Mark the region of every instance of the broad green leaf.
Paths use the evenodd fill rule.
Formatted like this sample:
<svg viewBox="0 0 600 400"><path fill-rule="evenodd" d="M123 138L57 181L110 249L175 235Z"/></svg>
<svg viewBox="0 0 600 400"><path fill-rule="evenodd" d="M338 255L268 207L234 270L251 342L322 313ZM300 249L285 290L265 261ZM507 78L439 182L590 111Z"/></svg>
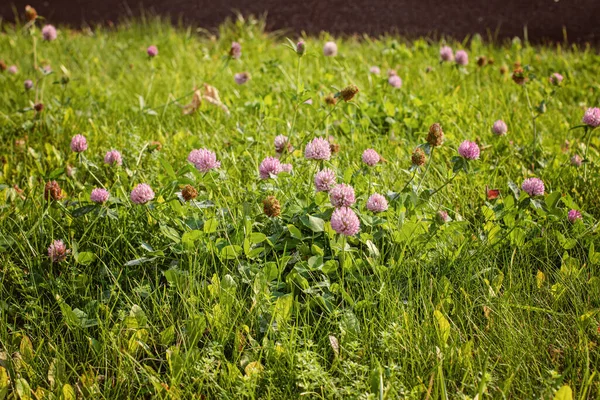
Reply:
<svg viewBox="0 0 600 400"><path fill-rule="evenodd" d="M18 378L15 382L15 386L17 394L21 400L30 400L32 399L31 394L32 392L28 382L23 378Z"/></svg>
<svg viewBox="0 0 600 400"><path fill-rule="evenodd" d="M210 234L216 232L218 227L219 223L217 219L213 218L206 221L205 221L203 229L204 233Z"/></svg>
<svg viewBox="0 0 600 400"><path fill-rule="evenodd" d="M76 258L77 264L88 265L90 264L95 260L96 256L94 253L90 252L81 252L77 254Z"/></svg>
<svg viewBox="0 0 600 400"><path fill-rule="evenodd" d="M242 252L242 247L238 245L230 245L223 247L223 248L220 253L220 258L227 260L234 259L236 259Z"/></svg>

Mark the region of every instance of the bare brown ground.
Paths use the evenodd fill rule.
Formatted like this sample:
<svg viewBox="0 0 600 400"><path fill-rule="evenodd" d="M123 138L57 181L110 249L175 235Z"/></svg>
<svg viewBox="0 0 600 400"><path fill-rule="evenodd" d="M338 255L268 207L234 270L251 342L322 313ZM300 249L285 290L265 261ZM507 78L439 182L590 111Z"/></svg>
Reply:
<svg viewBox="0 0 600 400"><path fill-rule="evenodd" d="M14 9L22 11L27 4L31 4L52 23L65 23L76 27L86 24L104 23L138 15L142 8L150 13L169 16L176 20L181 18L184 23L207 28L214 28L237 11L244 15L268 13L267 24L269 30L283 29L298 32L305 31L312 34L324 31L340 34L366 33L372 35L387 33L399 33L409 37L424 36L439 37L443 35L462 39L474 33L480 33L486 38L502 39L516 36L523 37L526 26L528 38L533 42L550 41L556 42L563 41L565 30L570 42L600 42L600 0L369 0L226 0L145 0L143 4L112 0L0 0L0 15L9 20L14 19Z"/></svg>

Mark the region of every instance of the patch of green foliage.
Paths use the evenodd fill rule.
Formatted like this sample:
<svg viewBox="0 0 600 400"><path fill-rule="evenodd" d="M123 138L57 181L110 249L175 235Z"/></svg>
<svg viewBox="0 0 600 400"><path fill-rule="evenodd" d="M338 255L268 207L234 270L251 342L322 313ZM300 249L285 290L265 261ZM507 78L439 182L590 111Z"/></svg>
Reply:
<svg viewBox="0 0 600 400"><path fill-rule="evenodd" d="M61 29L56 41L42 42L39 26L1 26L0 58L18 67L18 74L0 73L0 344L0 398L262 398L574 398L582 399L599 397L600 283L598 131L580 127L585 108L600 105L600 58L595 49L573 46L533 47L518 40L503 44L486 44L477 36L465 43L447 42L470 53L471 63L462 67L438 61L441 43L425 40L405 41L397 37L338 39L338 56L326 58L321 51L329 36L305 38L307 52L300 58L283 36L265 33L262 20L240 20L222 25L217 37L157 21L141 21L78 32ZM346 239L329 225L333 208L326 193L314 191L314 174L324 166L336 171L338 181L355 187L360 233ZM294 170L261 181L257 169L263 158L275 155L273 141L276 135L287 135L293 148L281 156ZM328 162L304 160L304 144L320 135L340 147ZM202 174L186 159L191 150L204 147L215 152L222 167ZM149 183L157 196L147 205L133 205L128 194L137 183ZM201 99L206 83L218 89L223 108L206 100L190 108L196 87ZM353 83L361 90L351 101L328 105L324 99ZM386 195L390 209L377 215L365 209L368 196L376 192ZM478 142L481 158L469 162L456 155L463 139ZM529 197L519 186L529 176L544 180L546 195ZM53 240L62 240L70 251L64 262L52 263L46 250ZM445 142L433 149L425 143L430 125L437 121L443 126ZM265 216L261 202L271 194L280 201L281 215ZM44 184L55 179L65 195L59 200L44 199ZM88 150L75 155L68 145L76 133L87 137ZM365 166L360 155L371 147L385 159L374 167ZM124 154L122 167L105 165L102 157L113 148ZM104 205L90 202L90 191L103 186L112 196ZM418 145L425 150L427 161L421 168L411 166L411 154ZM520 86L510 79L515 62L521 64L528 82ZM195 187L199 197L186 203L178 193L186 184ZM496 137L490 129L498 118L508 123L508 135ZM404 82L399 90L388 85L387 69L394 69ZM242 57L234 60L227 56L233 40L242 43ZM246 71L252 76L245 85L235 84L233 74ZM552 85L547 78L555 71L566 77L560 86ZM566 212L580 209L583 218L570 224ZM145 48L156 44L159 55L150 59ZM584 160L579 169L569 162L576 153ZM31 91L23 88L25 78L34 81ZM369 73L371 65L380 66L381 74ZM479 67L476 56L487 57Z"/></svg>

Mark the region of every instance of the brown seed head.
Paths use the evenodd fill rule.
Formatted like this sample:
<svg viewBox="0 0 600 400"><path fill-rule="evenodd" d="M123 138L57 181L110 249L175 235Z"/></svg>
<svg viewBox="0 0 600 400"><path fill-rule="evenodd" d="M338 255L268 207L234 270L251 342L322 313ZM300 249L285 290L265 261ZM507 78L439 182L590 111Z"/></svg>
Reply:
<svg viewBox="0 0 600 400"><path fill-rule="evenodd" d="M358 87L355 85L350 85L341 90L339 93L339 97L340 97L345 101L347 102L351 100L359 91Z"/></svg>
<svg viewBox="0 0 600 400"><path fill-rule="evenodd" d="M518 67L513 72L512 78L514 82L520 85L524 85L526 81L525 73L524 72L522 68Z"/></svg>
<svg viewBox="0 0 600 400"><path fill-rule="evenodd" d="M438 147L442 145L444 140L444 136L442 128L440 124L439 123L435 123L430 126L427 138L427 142L433 147Z"/></svg>
<svg viewBox="0 0 600 400"><path fill-rule="evenodd" d="M62 199L62 191L59 185L56 181L52 180L54 181L50 181L45 184L44 193L44 198L47 200L53 200L57 201L61 199Z"/></svg>
<svg viewBox="0 0 600 400"><path fill-rule="evenodd" d="M28 21L32 21L36 19L38 15L35 9L29 5L28 4L25 8L25 14L26 18Z"/></svg>
<svg viewBox="0 0 600 400"><path fill-rule="evenodd" d="M332 94L328 94L324 99L325 103L329 105L335 105L337 102L337 98L335 98Z"/></svg>
<svg viewBox="0 0 600 400"><path fill-rule="evenodd" d="M275 197L276 196L269 196L263 200L263 209L265 214L270 217L276 217L280 215L281 210L281 206L279 202Z"/></svg>
<svg viewBox="0 0 600 400"><path fill-rule="evenodd" d="M44 109L44 105L42 103L38 103L34 105L34 107L35 111L40 112Z"/></svg>
<svg viewBox="0 0 600 400"><path fill-rule="evenodd" d="M426 162L426 156L423 150L419 147L418 147L413 151L411 159L412 160L412 164L419 167L425 164Z"/></svg>
<svg viewBox="0 0 600 400"><path fill-rule="evenodd" d="M198 193L196 189L192 186L190 185L186 185L182 190L181 194L185 201L189 201L194 199L197 197Z"/></svg>

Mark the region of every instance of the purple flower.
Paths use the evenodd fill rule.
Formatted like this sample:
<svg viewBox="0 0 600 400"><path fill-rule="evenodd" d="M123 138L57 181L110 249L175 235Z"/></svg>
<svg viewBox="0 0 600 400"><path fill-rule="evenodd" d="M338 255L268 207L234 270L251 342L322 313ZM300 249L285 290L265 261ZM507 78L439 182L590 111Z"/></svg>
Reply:
<svg viewBox="0 0 600 400"><path fill-rule="evenodd" d="M440 59L443 61L447 62L452 61L454 57L452 48L448 46L443 46L440 50Z"/></svg>
<svg viewBox="0 0 600 400"><path fill-rule="evenodd" d="M280 162L277 158L271 157L266 157L261 163L259 167L259 174L261 179L269 179L273 175L279 174L282 170Z"/></svg>
<svg viewBox="0 0 600 400"><path fill-rule="evenodd" d="M24 82L24 86L25 90L31 90L33 87L33 81L31 80L25 80Z"/></svg>
<svg viewBox="0 0 600 400"><path fill-rule="evenodd" d="M86 150L87 150L87 141L86 139L83 135L80 134L76 135L72 138L70 146L72 151L78 153L82 152Z"/></svg>
<svg viewBox="0 0 600 400"><path fill-rule="evenodd" d="M45 25L42 29L42 34L43 40L48 41L52 41L56 39L57 37L57 32L56 28L52 25Z"/></svg>
<svg viewBox="0 0 600 400"><path fill-rule="evenodd" d="M347 207L341 207L334 211L331 217L331 227L339 234L347 236L352 236L358 233L360 229L360 222L357 216L351 208Z"/></svg>
<svg viewBox="0 0 600 400"><path fill-rule="evenodd" d="M402 86L402 80L399 76L395 75L391 75L388 79L388 82L392 87L397 88L401 88Z"/></svg>
<svg viewBox="0 0 600 400"><path fill-rule="evenodd" d="M466 140L461 143L458 150L459 155L468 160L474 160L479 159L480 154L480 150L478 145L474 142Z"/></svg>
<svg viewBox="0 0 600 400"><path fill-rule="evenodd" d="M370 67L369 71L372 75L373 74L379 75L381 71L380 72L380 68L376 66L371 66L373 67Z"/></svg>
<svg viewBox="0 0 600 400"><path fill-rule="evenodd" d="M443 224L449 221L449 217L447 212L443 210L439 210L441 211L438 211L435 218L436 218L436 222L440 224Z"/></svg>
<svg viewBox="0 0 600 400"><path fill-rule="evenodd" d="M354 190L351 186L344 184L338 184L332 188L329 192L330 200L331 204L335 207L346 207L350 206L356 202Z"/></svg>
<svg viewBox="0 0 600 400"><path fill-rule="evenodd" d="M155 195L151 187L148 184L142 183L136 186L131 192L130 197L131 201L136 204L144 204L154 199Z"/></svg>
<svg viewBox="0 0 600 400"><path fill-rule="evenodd" d="M120 166L122 165L122 157L120 152L116 150L111 150L106 152L104 159L104 163L106 164Z"/></svg>
<svg viewBox="0 0 600 400"><path fill-rule="evenodd" d="M216 158L216 154L208 149L202 148L203 149L192 150L188 156L187 160L192 163L193 163L197 170L204 173L208 172L212 169L219 168L221 164Z"/></svg>
<svg viewBox="0 0 600 400"><path fill-rule="evenodd" d="M281 170L282 172L291 173L292 169L293 169L293 165L289 163L284 163L286 164L281 164Z"/></svg>
<svg viewBox="0 0 600 400"><path fill-rule="evenodd" d="M576 154L571 157L570 162L571 165L576 167L580 167L582 163L582 158L577 154Z"/></svg>
<svg viewBox="0 0 600 400"><path fill-rule="evenodd" d="M328 192L336 183L336 178L335 173L331 169L325 168L317 173L314 178L314 182L317 190L317 192Z"/></svg>
<svg viewBox="0 0 600 400"><path fill-rule="evenodd" d="M369 166L373 166L380 162L381 158L379 154L373 149L366 149L362 154L362 161Z"/></svg>
<svg viewBox="0 0 600 400"><path fill-rule="evenodd" d="M329 160L331 156L331 152L330 145L328 141L322 138L317 137L307 144L305 148L305 159L324 160Z"/></svg>
<svg viewBox="0 0 600 400"><path fill-rule="evenodd" d="M7 70L10 74L14 75L18 73L18 67L15 65L11 65Z"/></svg>
<svg viewBox="0 0 600 400"><path fill-rule="evenodd" d="M600 126L600 108L588 108L585 112L585 113L582 119L582 122L587 125L593 128Z"/></svg>
<svg viewBox="0 0 600 400"><path fill-rule="evenodd" d="M329 41L330 42L326 42L323 48L323 51L324 55L329 57L332 56L336 56L337 54L338 49L336 43Z"/></svg>
<svg viewBox="0 0 600 400"><path fill-rule="evenodd" d="M147 53L149 57L154 57L158 55L158 50L156 46L154 45L152 45L147 48Z"/></svg>
<svg viewBox="0 0 600 400"><path fill-rule="evenodd" d="M64 261L70 251L66 247L62 240L56 240L51 243L48 249L48 256L53 263L58 263Z"/></svg>
<svg viewBox="0 0 600 400"><path fill-rule="evenodd" d="M297 43L296 48L296 53L300 56L302 56L305 52L306 48L305 43L301 40Z"/></svg>
<svg viewBox="0 0 600 400"><path fill-rule="evenodd" d="M568 211L568 220L570 223L574 223L582 219L582 215L580 211L574 209L570 209L572 210Z"/></svg>
<svg viewBox="0 0 600 400"><path fill-rule="evenodd" d="M376 193L375 193L368 198L367 204L366 206L369 211L376 212L382 212L388 209L388 203L386 199L383 195Z"/></svg>
<svg viewBox="0 0 600 400"><path fill-rule="evenodd" d="M468 63L468 56L467 52L463 50L458 50L460 51L457 51L455 56L455 60L458 65L466 66Z"/></svg>
<svg viewBox="0 0 600 400"><path fill-rule="evenodd" d="M242 52L242 48L240 43L236 42L232 42L229 54L233 59L239 59L241 56Z"/></svg>
<svg viewBox="0 0 600 400"><path fill-rule="evenodd" d="M91 201L101 204L107 201L110 195L108 191L106 189L100 188L96 188L92 190L90 197Z"/></svg>
<svg viewBox="0 0 600 400"><path fill-rule="evenodd" d="M238 85L242 85L246 83L250 78L250 74L247 72L240 72L242 73L237 73L234 75L234 79L235 81Z"/></svg>
<svg viewBox="0 0 600 400"><path fill-rule="evenodd" d="M556 86L559 86L562 82L564 78L561 74L557 73L553 73L550 77L549 79L550 83Z"/></svg>
<svg viewBox="0 0 600 400"><path fill-rule="evenodd" d="M284 135L279 135L275 137L274 142L275 151L278 153L283 153L287 148L288 150L290 146L288 137Z"/></svg>
<svg viewBox="0 0 600 400"><path fill-rule="evenodd" d="M501 136L506 135L506 134L508 130L506 123L502 120L498 120L496 121L495 121L492 128L492 132L497 135Z"/></svg>
<svg viewBox="0 0 600 400"><path fill-rule="evenodd" d="M538 178L527 178L522 184L522 189L532 197L544 195L545 187L543 181Z"/></svg>

